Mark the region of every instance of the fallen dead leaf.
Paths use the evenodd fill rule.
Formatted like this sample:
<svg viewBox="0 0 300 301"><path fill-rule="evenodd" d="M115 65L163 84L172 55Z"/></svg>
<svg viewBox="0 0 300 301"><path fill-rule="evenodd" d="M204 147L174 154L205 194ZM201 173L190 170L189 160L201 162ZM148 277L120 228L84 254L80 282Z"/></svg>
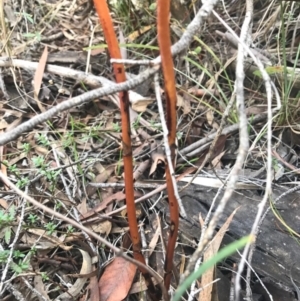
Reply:
<svg viewBox="0 0 300 301"><path fill-rule="evenodd" d="M68 251L73 248L72 246L68 246L64 245L64 241L65 237L63 236L59 238L55 236L55 232L50 235L48 235L46 231L42 229L31 228L26 231L22 237L21 241L25 243L26 244L31 245L36 244L36 247L43 250L52 249L56 247L59 247L66 251Z"/></svg>
<svg viewBox="0 0 300 301"><path fill-rule="evenodd" d="M129 294L135 294L140 293L147 290L147 286L144 280L138 282L136 282L133 284L130 290Z"/></svg>
<svg viewBox="0 0 300 301"><path fill-rule="evenodd" d="M34 287L44 298L39 297L39 300L50 300L46 290L45 287L45 285L42 279L42 277L40 271L38 262L33 260L31 264L36 274L34 277Z"/></svg>
<svg viewBox="0 0 300 301"><path fill-rule="evenodd" d="M86 214L82 215L81 220L82 220L86 219L107 208L108 205L112 202L116 200L117 201L123 200L127 197L126 196L122 191L120 191L116 193L103 200L100 204L91 210L89 210Z"/></svg>
<svg viewBox="0 0 300 301"><path fill-rule="evenodd" d="M247 116L256 115L263 113L267 111L267 105L263 105L255 106L256 105L249 107L245 109Z"/></svg>
<svg viewBox="0 0 300 301"><path fill-rule="evenodd" d="M106 168L99 164L98 167L99 174L93 179L92 183L105 183L109 178L110 177L114 170L114 166L110 166ZM90 198L96 191L97 189L98 188L90 185L88 185L86 189L87 193L87 194Z"/></svg>
<svg viewBox="0 0 300 301"><path fill-rule="evenodd" d="M77 207L77 209L80 214L81 216L82 214L82 216L88 212L87 206L87 202L86 198L82 198L81 201Z"/></svg>
<svg viewBox="0 0 300 301"><path fill-rule="evenodd" d="M104 238L105 237L110 233L110 232L112 228L112 223L110 221L106 220L107 221L100 222L95 225L91 226L91 229L95 232L103 234L105 234Z"/></svg>
<svg viewBox="0 0 300 301"><path fill-rule="evenodd" d="M137 112L144 112L147 108L148 105L153 103L155 99L151 98L147 97L147 98L142 96L139 94L133 91L129 91L129 97L132 107L133 110Z"/></svg>
<svg viewBox="0 0 300 301"><path fill-rule="evenodd" d="M5 109L0 109L0 130L4 130L8 131L12 129L22 122L22 113L16 111ZM8 121L9 120L11 121Z"/></svg>
<svg viewBox="0 0 300 301"><path fill-rule="evenodd" d="M222 169L222 164L221 159L224 155L226 151L223 151L214 158L211 163L214 168L217 169Z"/></svg>
<svg viewBox="0 0 300 301"><path fill-rule="evenodd" d="M121 58L125 60L126 58L127 60L127 50L126 46L123 46L124 45L126 44L125 38L123 34L123 32L121 28L119 28L119 44L123 45L121 46L120 45L121 57Z"/></svg>
<svg viewBox="0 0 300 301"><path fill-rule="evenodd" d="M144 173L148 167L150 163L150 160L146 160L142 162L138 164L138 166L134 172L133 177L135 181L139 180L140 178Z"/></svg>
<svg viewBox="0 0 300 301"><path fill-rule="evenodd" d="M122 233L123 234L129 231L129 227L113 227L111 231L112 234Z"/></svg>
<svg viewBox="0 0 300 301"><path fill-rule="evenodd" d="M180 95L177 95L177 106L182 108L183 110L183 114L186 115L190 113L191 109L191 105L189 100Z"/></svg>
<svg viewBox="0 0 300 301"><path fill-rule="evenodd" d="M6 129L8 127L8 123L3 119L1 120L0 121L0 130Z"/></svg>
<svg viewBox="0 0 300 301"><path fill-rule="evenodd" d="M207 96L209 97L213 95L218 96L219 96L219 92L217 90L209 89L199 89L199 88L195 86L196 87L193 87L189 89L188 88L188 93L190 93L192 95L199 97Z"/></svg>
<svg viewBox="0 0 300 301"><path fill-rule="evenodd" d="M130 289L137 269L135 265L131 263L120 257L116 257L110 265L105 269L104 273L100 279L99 283L100 299L102 301L121 301L127 296Z"/></svg>
<svg viewBox="0 0 300 301"><path fill-rule="evenodd" d="M103 47L101 48L100 46L99 48L93 49L91 51L91 56L95 56L105 52L105 49L107 49Z"/></svg>
<svg viewBox="0 0 300 301"><path fill-rule="evenodd" d="M48 51L47 46L46 46L40 59L34 77L33 85L34 87L34 98L37 103L38 106L41 111L41 112L45 112L45 109L42 104L38 98L38 95L41 87L43 76L45 69L47 61L48 55Z"/></svg>
<svg viewBox="0 0 300 301"><path fill-rule="evenodd" d="M215 121L214 116L214 112L212 110L208 110L206 113L206 117L209 125L215 129L216 131L219 127L219 126L217 122Z"/></svg>
<svg viewBox="0 0 300 301"><path fill-rule="evenodd" d="M12 7L8 4L7 3L4 7L5 15L8 20L8 24L9 23L11 28L13 28L17 23L18 22L16 16L14 8L13 10Z"/></svg>
<svg viewBox="0 0 300 301"><path fill-rule="evenodd" d="M62 300L60 301L69 300L73 297L72 301L73 300L77 299L76 298L80 293L82 289L86 282L87 282L88 278L84 277L80 278L80 276L75 282L68 290L68 291L60 295L55 299L58 300ZM88 274L92 272L92 261L90 256L87 252L80 249L79 250L82 255L83 260L82 265L80 272L80 275L83 275Z"/></svg>
<svg viewBox="0 0 300 301"><path fill-rule="evenodd" d="M206 113L206 119L207 117L208 124L212 126L214 119L214 115L212 110L208 110Z"/></svg>
<svg viewBox="0 0 300 301"><path fill-rule="evenodd" d="M155 153L153 152L151 156L152 158L153 163L152 164L150 170L149 175L152 175L155 171L157 169L157 165L163 163L165 163L165 155L162 153L155 152Z"/></svg>
<svg viewBox="0 0 300 301"><path fill-rule="evenodd" d="M203 262L207 261L210 258L216 254L219 249L224 236L238 208L237 209L233 211L233 212L222 226L207 249L206 250L203 257ZM201 280L201 286L206 288L200 291L198 300L205 301L209 301L213 300L212 295L213 285L209 285L214 279L214 270L215 268L213 267L203 274Z"/></svg>
<svg viewBox="0 0 300 301"><path fill-rule="evenodd" d="M154 235L153 236L150 242L148 247L149 249L149 257L151 256L157 244L159 238L161 234L160 218L157 214L156 218L157 216L157 228Z"/></svg>
<svg viewBox="0 0 300 301"><path fill-rule="evenodd" d="M128 37L128 41L132 42L139 37L139 36L148 31L153 27L151 26L145 26L141 28L139 28L139 30L132 32Z"/></svg>
<svg viewBox="0 0 300 301"><path fill-rule="evenodd" d="M100 299L99 294L98 283L97 276L92 276L94 277L91 277L89 285L90 295L90 301L99 301ZM94 272L95 271L95 267L93 267Z"/></svg>
<svg viewBox="0 0 300 301"><path fill-rule="evenodd" d="M130 290L129 294L133 294L140 293L147 290L148 289L144 279L142 279L139 281L134 283L130 289ZM157 283L156 279L152 278L153 284L156 285L157 285Z"/></svg>
<svg viewBox="0 0 300 301"><path fill-rule="evenodd" d="M7 210L9 206L6 200L1 198L0 201L0 206L5 209Z"/></svg>

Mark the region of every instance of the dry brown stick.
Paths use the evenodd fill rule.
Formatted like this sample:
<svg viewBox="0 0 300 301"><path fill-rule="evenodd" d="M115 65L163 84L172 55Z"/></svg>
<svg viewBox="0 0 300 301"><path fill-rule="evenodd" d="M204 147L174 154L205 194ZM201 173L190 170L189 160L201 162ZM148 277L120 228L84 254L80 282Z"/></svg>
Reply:
<svg viewBox="0 0 300 301"><path fill-rule="evenodd" d="M233 105L234 101L235 98L232 96L222 116L221 122L219 127L216 133L215 132L215 136L212 140L212 142L210 146L209 145L209 150L204 160L191 179L182 189L184 189L191 184L198 174L200 173L207 162L211 162L212 156L214 152L214 149L216 145L218 138L220 137L225 125L225 122L228 116Z"/></svg>
<svg viewBox="0 0 300 301"><path fill-rule="evenodd" d="M167 185L166 184L162 184L155 189L143 196L135 200L135 204L137 204L145 200L146 200L157 193L158 193L166 189ZM195 168L190 168L190 169L176 178L176 181L180 181L181 179L189 174L195 170ZM108 213L107 212L107 216L110 216L120 212L127 208L124 206L122 207Z"/></svg>
<svg viewBox="0 0 300 301"><path fill-rule="evenodd" d="M273 156L288 168L294 172L298 174L300 174L300 172L299 168L297 168L293 165L289 163L285 160L274 150L272 150L272 152Z"/></svg>
<svg viewBox="0 0 300 301"><path fill-rule="evenodd" d="M204 138L180 150L180 154L184 156L188 156L189 158L199 154L199 148L207 144L207 145L204 149L208 148L209 146L208 142L209 143L215 138L216 134L217 133L214 133L210 134ZM259 114L252 118L252 117L248 118L248 123L253 125L265 120L266 120L267 116L266 112L261 114ZM235 124L225 127L220 135L229 135L239 130L239 124Z"/></svg>

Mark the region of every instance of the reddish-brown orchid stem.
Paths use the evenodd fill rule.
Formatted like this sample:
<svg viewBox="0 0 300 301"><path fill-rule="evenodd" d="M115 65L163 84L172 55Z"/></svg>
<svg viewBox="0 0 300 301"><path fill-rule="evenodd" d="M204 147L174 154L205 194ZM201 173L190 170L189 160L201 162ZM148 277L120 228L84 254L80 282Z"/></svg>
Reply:
<svg viewBox="0 0 300 301"><path fill-rule="evenodd" d="M171 42L169 26L170 0L157 0L157 19L158 41L161 57L164 80L167 116L166 117L167 121L168 135L168 141L171 152L172 163L175 164L176 136L176 103L177 101L175 85L175 76L172 56L171 53ZM174 189L170 172L168 165L167 164L166 173L167 189L169 202L170 216L170 230L165 262L165 270L164 281L165 287L168 291L170 285L172 273L173 259L176 242L177 238L179 222L179 209L177 200L175 196Z"/></svg>
<svg viewBox="0 0 300 301"><path fill-rule="evenodd" d="M133 248L133 254L135 259L144 264L146 263L141 251L141 244L138 229L134 199L133 178L133 172L132 153L130 124L129 107L129 100L128 91L123 91L119 93L120 103L120 107L122 122L122 139L125 180L126 202L128 220ZM121 59L121 54L116 35L113 26L106 0L94 0L95 7L98 14L111 58L117 59ZM126 81L125 70L123 64L117 63L113 63L113 69L117 84ZM145 279L148 289L148 291L153 300L159 299L149 273L144 269L140 269Z"/></svg>

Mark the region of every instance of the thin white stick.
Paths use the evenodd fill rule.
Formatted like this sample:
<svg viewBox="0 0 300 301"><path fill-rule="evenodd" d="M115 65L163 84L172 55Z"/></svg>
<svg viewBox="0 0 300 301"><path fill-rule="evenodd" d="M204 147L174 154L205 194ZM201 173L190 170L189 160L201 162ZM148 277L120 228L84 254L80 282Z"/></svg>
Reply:
<svg viewBox="0 0 300 301"><path fill-rule="evenodd" d="M187 216L181 199L179 195L178 190L177 183L175 177L175 173L173 165L171 156L171 152L168 141L168 133L169 133L164 116L164 114L161 96L160 92L159 79L157 74L156 73L154 77L155 93L158 106L159 115L160 115L161 122L163 133L165 151L168 164L171 177L175 196L177 200L182 217L186 218Z"/></svg>
<svg viewBox="0 0 300 301"><path fill-rule="evenodd" d="M239 49L244 48L249 55L250 55L254 62L258 67L261 73L265 83L268 106L267 138L268 142L267 151L268 156L267 161L267 171L266 188L264 196L261 202L258 206L258 211L254 222L252 227L251 234L255 235L259 221L268 198L271 193L272 189L271 190L272 178L271 172L272 166L271 146L272 130L272 112L271 108L272 102L272 86L270 78L268 74L265 70L260 60L253 54L249 48L233 31L219 16L216 12L212 12L225 26L228 30L232 34L236 37L239 43ZM245 263L242 259L238 267L238 271L236 279L235 297L238 298L240 290L240 282L241 274L243 270ZM246 17L242 28L241 35L246 35L252 18L251 12L251 8L247 10ZM251 244L247 244L244 250L243 254L243 258L246 258L250 248ZM280 109L281 103L279 96L276 90L275 94L277 102L277 108L275 109ZM238 68L238 62L237 60L237 70ZM273 86L274 90L275 88L274 84ZM240 49L238 53L239 56ZM251 5L251 3L248 4Z"/></svg>
<svg viewBox="0 0 300 301"><path fill-rule="evenodd" d="M125 59L110 59L110 62L113 63L118 63L130 65L145 65L151 67L152 63L152 60L141 60Z"/></svg>
<svg viewBox="0 0 300 301"><path fill-rule="evenodd" d="M216 279L202 287L196 290L195 293L196 294L203 290L207 287L208 287L221 280L221 278L216 278ZM189 298L190 300L190 295Z"/></svg>
<svg viewBox="0 0 300 301"><path fill-rule="evenodd" d="M22 201L20 218L18 222L17 230L16 230L14 239L10 246L9 245L10 251L9 256L8 256L6 264L2 274L0 285L0 296L4 293L2 290L7 273L9 269L10 263L11 265L14 249L14 247L17 242L19 238L20 233L24 219L26 204L26 202L24 198ZM26 187L26 194L28 191L28 187Z"/></svg>
<svg viewBox="0 0 300 301"><path fill-rule="evenodd" d="M48 299L44 296L29 283L26 278L22 277L22 279L27 287L28 287L28 289L32 291L39 299L39 300L48 301L50 300Z"/></svg>
<svg viewBox="0 0 300 301"><path fill-rule="evenodd" d="M66 194L69 200L74 204L76 204L75 200L72 197L71 193L67 184L64 176L62 172L61 171L60 176L62 182L66 191ZM86 239L86 240L91 248L92 251L96 253L96 248L90 239L87 233L83 231L83 234ZM57 152L54 145L52 145L52 149L56 163L58 167L61 167L60 162L58 157ZM74 216L71 216L74 218L75 216L76 221L81 224L81 223L78 211L76 207L74 206L72 206ZM75 176L74 177L75 179Z"/></svg>
<svg viewBox="0 0 300 301"><path fill-rule="evenodd" d="M273 301L273 297L268 290L259 276L253 268L250 263L245 257L244 260L245 262L249 268L254 274L268 295L271 301ZM251 291L250 284L251 283L247 281L249 279L246 279L247 287L246 289L247 291ZM248 292L247 295L246 300L253 300L252 296L248 295ZM241 259L243 256L237 249L237 253L241 256Z"/></svg>
<svg viewBox="0 0 300 301"><path fill-rule="evenodd" d="M220 217L223 212L225 207L231 196L234 191L236 183L238 180L238 174L244 163L244 160L247 154L247 151L249 147L248 136L247 124L247 120L244 102L244 88L243 84L244 76L243 64L244 60L244 54L242 44L239 44L239 50L237 58L236 79L235 87L236 91L236 96L237 108L239 120L239 149L236 161L234 166L229 176L228 183L223 196L209 224L204 236L202 240L199 244L197 249L191 258L188 266L181 278L181 283L189 274L194 268L199 256L202 252L213 236L214 230ZM247 36L247 30L246 33L241 32L242 41L246 40ZM212 12L216 15L214 11Z"/></svg>

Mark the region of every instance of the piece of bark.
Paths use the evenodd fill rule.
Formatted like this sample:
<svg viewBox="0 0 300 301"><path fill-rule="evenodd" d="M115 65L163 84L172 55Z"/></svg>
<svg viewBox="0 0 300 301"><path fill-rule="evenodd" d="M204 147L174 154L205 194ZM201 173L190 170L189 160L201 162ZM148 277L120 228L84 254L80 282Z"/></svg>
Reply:
<svg viewBox="0 0 300 301"><path fill-rule="evenodd" d="M300 258L299 245L296 238L291 237L288 232L270 210L263 223L259 234L253 259L252 266L258 274L265 277L270 281L279 286L285 287L285 289L293 289L289 276L289 272L292 265L294 265L293 274L294 280L298 286L300 283L300 267L292 263L300 263ZM218 228L224 223L229 215L238 207L240 207L235 216L223 240L223 244L227 244L241 237L249 234L258 209L257 207L262 198L264 192L257 190L241 190L234 193L226 206L225 210L218 224ZM209 209L217 190L204 187L198 186L192 184L180 194L187 213L188 219L181 219L179 229L188 237L192 240L200 238L199 213L204 217ZM300 208L299 203L300 193L292 193L283 198L275 205L278 211L284 220L291 228L297 232L299 231ZM283 188L273 188L273 200L285 191ZM239 257L237 254L232 257L239 262Z"/></svg>

